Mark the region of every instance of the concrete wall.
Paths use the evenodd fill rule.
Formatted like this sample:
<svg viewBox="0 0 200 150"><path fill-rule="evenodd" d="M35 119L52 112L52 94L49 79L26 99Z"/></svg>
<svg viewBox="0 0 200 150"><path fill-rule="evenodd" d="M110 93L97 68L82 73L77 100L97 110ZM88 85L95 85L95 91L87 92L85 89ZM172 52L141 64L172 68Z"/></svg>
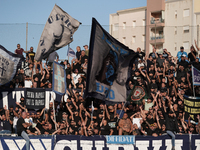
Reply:
<svg viewBox="0 0 200 150"><path fill-rule="evenodd" d="M145 16L146 14L146 7L139 7L141 8L136 8L118 11L117 12L116 14L111 14L110 17L110 34L121 42L127 46L131 49L135 50L138 48L136 47L141 47L142 51L145 47L145 38L142 37L145 36L145 26L144 21L146 22ZM118 24L119 26L117 31L115 27L114 27L118 22ZM135 26L133 25L134 23L135 25Z"/></svg>
<svg viewBox="0 0 200 150"><path fill-rule="evenodd" d="M177 52L180 50L180 46L183 46L185 42L189 42L189 48L193 43L193 38L191 37L195 36L192 34L193 30L193 19L192 21L193 14L192 1L194 0L179 0L175 1L166 1L165 14L165 21L166 19L164 33L166 38L165 39L164 47L168 49L172 54L174 56L176 56ZM183 28L184 30L184 26L190 26L189 31L188 33L184 33ZM185 9L189 9L189 16L185 17L184 16L184 11ZM185 51L188 52L190 50L185 48Z"/></svg>

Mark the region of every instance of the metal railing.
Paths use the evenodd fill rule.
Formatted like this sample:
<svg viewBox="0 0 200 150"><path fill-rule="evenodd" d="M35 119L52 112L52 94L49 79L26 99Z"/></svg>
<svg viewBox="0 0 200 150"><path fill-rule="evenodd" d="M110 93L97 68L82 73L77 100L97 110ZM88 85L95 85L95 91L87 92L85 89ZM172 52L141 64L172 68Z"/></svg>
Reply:
<svg viewBox="0 0 200 150"><path fill-rule="evenodd" d="M164 19L162 18L153 18L152 16L151 20L151 24L162 23L164 23Z"/></svg>

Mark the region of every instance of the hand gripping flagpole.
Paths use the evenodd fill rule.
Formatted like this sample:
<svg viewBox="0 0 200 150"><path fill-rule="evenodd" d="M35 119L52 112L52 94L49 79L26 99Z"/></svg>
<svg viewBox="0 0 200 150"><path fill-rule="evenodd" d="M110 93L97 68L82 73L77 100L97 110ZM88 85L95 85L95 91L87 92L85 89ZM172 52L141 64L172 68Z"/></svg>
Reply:
<svg viewBox="0 0 200 150"><path fill-rule="evenodd" d="M123 109L124 109L124 107L126 103L126 101L125 101L123 106L121 110L118 118L117 121L117 123L119 119Z"/></svg>

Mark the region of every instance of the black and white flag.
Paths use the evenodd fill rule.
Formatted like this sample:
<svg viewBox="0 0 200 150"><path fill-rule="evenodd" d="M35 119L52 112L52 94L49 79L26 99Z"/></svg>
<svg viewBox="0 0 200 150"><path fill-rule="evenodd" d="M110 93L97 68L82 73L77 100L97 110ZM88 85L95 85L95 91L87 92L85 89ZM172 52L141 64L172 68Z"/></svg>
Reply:
<svg viewBox="0 0 200 150"><path fill-rule="evenodd" d="M81 23L75 19L70 16L69 14L62 10L59 6L55 5L47 21L40 39L36 53L35 58L36 61L41 60L46 58L50 55L49 54L67 45L73 41L73 35L74 33L78 28Z"/></svg>
<svg viewBox="0 0 200 150"><path fill-rule="evenodd" d="M86 86L85 97L94 97L99 99L112 101L115 102L121 102L126 101L127 95L126 84L128 77L128 70L131 60L134 60L138 56L135 52L124 45L111 36L108 32L104 30L94 17L92 20L92 28L90 40L90 46L89 59L87 73L87 81Z"/></svg>
<svg viewBox="0 0 200 150"><path fill-rule="evenodd" d="M6 49L1 45L0 46L0 85L3 85L11 81L17 72L18 68L22 67L21 66L22 61L24 58L22 55L18 55L11 52Z"/></svg>

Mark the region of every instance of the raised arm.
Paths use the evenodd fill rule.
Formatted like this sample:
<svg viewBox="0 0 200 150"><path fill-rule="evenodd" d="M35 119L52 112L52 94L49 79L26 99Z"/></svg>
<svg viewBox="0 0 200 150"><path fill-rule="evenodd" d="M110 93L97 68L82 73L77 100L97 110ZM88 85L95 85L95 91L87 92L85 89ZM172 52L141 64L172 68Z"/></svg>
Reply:
<svg viewBox="0 0 200 150"><path fill-rule="evenodd" d="M197 44L197 41L195 40L194 39L195 43L195 47L196 47L199 52L200 50L200 49Z"/></svg>
<svg viewBox="0 0 200 150"><path fill-rule="evenodd" d="M72 117L72 120L74 120L73 115L73 113L71 109L69 107L67 102L66 105L66 106Z"/></svg>

